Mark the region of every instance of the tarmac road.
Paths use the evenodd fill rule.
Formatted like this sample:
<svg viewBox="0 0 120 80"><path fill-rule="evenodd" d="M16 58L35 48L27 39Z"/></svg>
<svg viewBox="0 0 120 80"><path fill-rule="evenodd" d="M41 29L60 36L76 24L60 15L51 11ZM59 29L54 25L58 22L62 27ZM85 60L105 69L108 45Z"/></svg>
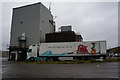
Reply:
<svg viewBox="0 0 120 80"><path fill-rule="evenodd" d="M96 63L80 64L21 64L18 62L10 61L6 61L8 60L4 59L2 65L2 78L118 78L118 64L117 62L105 63Z"/></svg>

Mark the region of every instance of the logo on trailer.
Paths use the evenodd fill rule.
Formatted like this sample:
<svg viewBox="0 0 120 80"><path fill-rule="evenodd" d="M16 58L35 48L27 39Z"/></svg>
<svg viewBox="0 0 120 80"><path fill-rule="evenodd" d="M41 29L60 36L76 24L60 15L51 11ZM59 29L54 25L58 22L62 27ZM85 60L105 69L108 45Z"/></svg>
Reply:
<svg viewBox="0 0 120 80"><path fill-rule="evenodd" d="M96 43L91 43L92 46L91 49L90 53L87 49L88 46L83 46L85 45L80 44L78 47L77 53L79 54L88 53L95 54L96 53L95 44Z"/></svg>
<svg viewBox="0 0 120 80"><path fill-rule="evenodd" d="M88 53L87 46L84 46L80 44L78 47L77 53L78 51L79 55L81 53Z"/></svg>
<svg viewBox="0 0 120 80"><path fill-rule="evenodd" d="M92 48L91 53L94 54L96 53L95 44L96 43L91 43L92 45L91 50Z"/></svg>

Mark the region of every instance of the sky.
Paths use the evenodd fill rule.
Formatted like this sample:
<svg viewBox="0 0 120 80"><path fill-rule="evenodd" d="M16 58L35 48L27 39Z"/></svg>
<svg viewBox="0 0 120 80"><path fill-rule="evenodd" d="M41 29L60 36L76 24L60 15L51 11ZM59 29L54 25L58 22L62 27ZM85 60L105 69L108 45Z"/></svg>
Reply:
<svg viewBox="0 0 120 80"><path fill-rule="evenodd" d="M77 34L81 34L83 38L83 41L95 41L106 40L107 42L107 48L110 48L118 46L118 3L116 2L51 2L51 12L53 15L55 19L54 19L56 23L56 31L58 31L58 28L61 26L66 25L70 25L72 26L72 30L76 32ZM1 8L0 17L0 21L2 24L2 25L0 24L0 29L2 33L0 33L2 37L0 37L0 49L6 50L7 46L8 44L9 46L10 38L11 25L12 17L12 8L18 7L34 3L37 3L35 2L3 2L1 3L0 4L0 10ZM50 2L42 2L48 9L49 7ZM56 19L55 17L56 15Z"/></svg>

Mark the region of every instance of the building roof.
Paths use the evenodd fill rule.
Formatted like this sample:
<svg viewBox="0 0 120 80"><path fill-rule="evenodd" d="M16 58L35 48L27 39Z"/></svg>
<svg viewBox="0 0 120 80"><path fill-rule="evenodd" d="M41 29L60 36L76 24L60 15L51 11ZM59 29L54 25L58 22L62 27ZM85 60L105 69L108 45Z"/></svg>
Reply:
<svg viewBox="0 0 120 80"><path fill-rule="evenodd" d="M65 32L61 32L49 33L46 34L62 34L67 33L71 33L75 34L75 32L73 31L63 31Z"/></svg>
<svg viewBox="0 0 120 80"><path fill-rule="evenodd" d="M38 4L43 4L41 2L37 2L39 3L30 4L18 7L12 9L17 9L30 6Z"/></svg>

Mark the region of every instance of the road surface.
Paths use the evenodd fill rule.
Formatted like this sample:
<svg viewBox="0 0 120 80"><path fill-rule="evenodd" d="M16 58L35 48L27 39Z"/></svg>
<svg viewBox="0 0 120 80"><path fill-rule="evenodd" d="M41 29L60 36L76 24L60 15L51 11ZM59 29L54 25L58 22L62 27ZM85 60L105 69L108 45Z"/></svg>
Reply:
<svg viewBox="0 0 120 80"><path fill-rule="evenodd" d="M117 79L118 77L118 64L117 62L103 63L94 63L78 64L20 64L19 62L11 61L7 61L5 57L2 62L2 77L3 79L10 78L110 78Z"/></svg>

